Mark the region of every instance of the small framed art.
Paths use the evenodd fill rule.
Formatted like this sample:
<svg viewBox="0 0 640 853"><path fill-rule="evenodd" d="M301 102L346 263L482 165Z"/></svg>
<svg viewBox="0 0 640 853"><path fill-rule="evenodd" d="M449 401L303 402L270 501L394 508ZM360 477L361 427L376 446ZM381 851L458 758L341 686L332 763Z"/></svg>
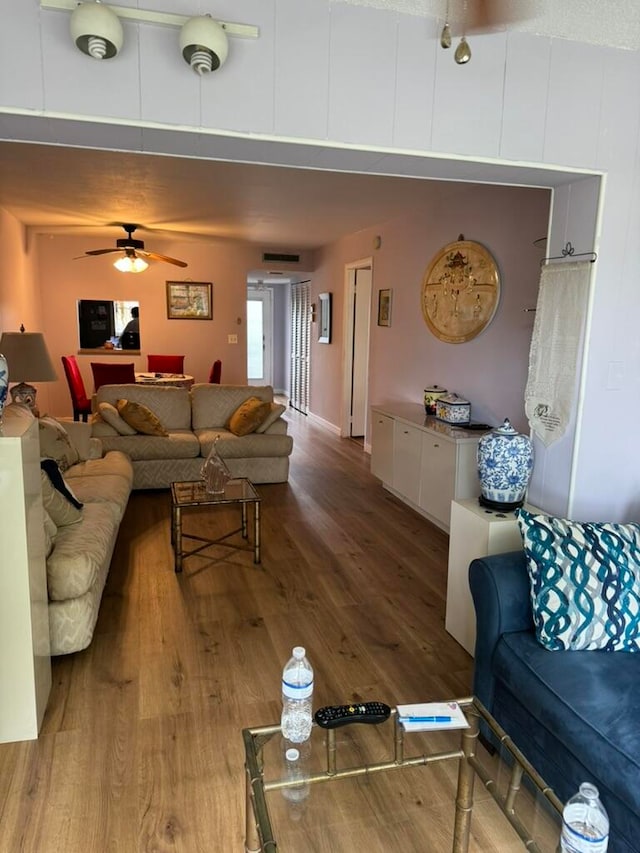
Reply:
<svg viewBox="0 0 640 853"><path fill-rule="evenodd" d="M327 344L331 344L331 324L332 302L332 293L321 293L318 295L319 307L319 316L320 324L318 342Z"/></svg>
<svg viewBox="0 0 640 853"><path fill-rule="evenodd" d="M391 326L391 308L392 290L388 288L386 289L380 289L378 293L378 313L377 326Z"/></svg>
<svg viewBox="0 0 640 853"><path fill-rule="evenodd" d="M212 320L212 282L200 282L184 281L178 282L166 281L167 313L168 319Z"/></svg>

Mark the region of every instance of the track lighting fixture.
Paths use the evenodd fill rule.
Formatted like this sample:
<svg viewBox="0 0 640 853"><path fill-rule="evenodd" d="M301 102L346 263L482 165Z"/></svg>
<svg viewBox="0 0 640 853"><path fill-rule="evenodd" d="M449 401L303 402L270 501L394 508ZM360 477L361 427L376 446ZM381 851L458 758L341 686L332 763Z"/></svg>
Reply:
<svg viewBox="0 0 640 853"><path fill-rule="evenodd" d="M183 26L180 33L180 47L183 58L195 72L201 75L214 71L222 66L226 60L228 53L228 43L226 34L222 26L209 16L200 16L189 19Z"/></svg>
<svg viewBox="0 0 640 853"><path fill-rule="evenodd" d="M200 76L216 70L224 64L228 55L228 36L255 38L259 36L259 28L250 25L215 20L209 15L190 17L164 12L159 12L117 5L110 6L100 0L85 0L79 3L75 0L40 0L41 9L71 11L70 31L75 45L85 54L96 59L108 59L116 56L123 45L123 31L121 18L139 24L152 23L180 29L179 44L181 53L186 63Z"/></svg>
<svg viewBox="0 0 640 853"><path fill-rule="evenodd" d="M72 14L70 21L70 31L74 42L80 51L95 59L110 59L118 54L123 44L123 28L118 17L109 6L105 5L98 0L78 4Z"/></svg>

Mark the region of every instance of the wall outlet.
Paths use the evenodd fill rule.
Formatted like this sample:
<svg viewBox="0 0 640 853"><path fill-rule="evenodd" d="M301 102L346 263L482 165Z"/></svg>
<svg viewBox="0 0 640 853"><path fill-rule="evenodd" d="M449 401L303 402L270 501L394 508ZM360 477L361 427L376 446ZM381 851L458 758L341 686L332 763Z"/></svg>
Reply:
<svg viewBox="0 0 640 853"><path fill-rule="evenodd" d="M238 342L238 336L235 334L229 334L228 337L228 343L231 344L237 344Z"/></svg>

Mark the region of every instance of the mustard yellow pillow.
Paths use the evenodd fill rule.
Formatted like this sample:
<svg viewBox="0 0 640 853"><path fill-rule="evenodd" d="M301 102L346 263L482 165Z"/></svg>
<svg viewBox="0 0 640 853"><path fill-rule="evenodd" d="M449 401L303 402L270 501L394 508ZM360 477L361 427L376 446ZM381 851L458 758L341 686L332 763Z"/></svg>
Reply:
<svg viewBox="0 0 640 853"><path fill-rule="evenodd" d="M241 404L232 415L228 424L228 429L234 434L238 436L246 435L255 431L262 423L270 413L271 406L269 402L262 401L256 397L250 397Z"/></svg>
<svg viewBox="0 0 640 853"><path fill-rule="evenodd" d="M118 399L116 402L116 408L121 418L130 426L138 432L146 435L167 436L168 433L155 413L146 406L142 404L124 399Z"/></svg>

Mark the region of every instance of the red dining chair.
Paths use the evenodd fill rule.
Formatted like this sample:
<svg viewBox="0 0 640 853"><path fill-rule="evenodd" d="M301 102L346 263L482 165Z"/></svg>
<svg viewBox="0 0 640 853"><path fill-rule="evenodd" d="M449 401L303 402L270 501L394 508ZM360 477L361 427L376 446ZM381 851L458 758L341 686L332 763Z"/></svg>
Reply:
<svg viewBox="0 0 640 853"><path fill-rule="evenodd" d="M91 401L87 396L81 373L75 356L72 355L68 356L62 356L61 359L71 395L74 421L79 421L81 418L85 423L92 409Z"/></svg>
<svg viewBox="0 0 640 853"><path fill-rule="evenodd" d="M94 387L96 392L102 385L111 384L136 384L134 363L104 363L90 362L94 380Z"/></svg>
<svg viewBox="0 0 640 853"><path fill-rule="evenodd" d="M147 368L148 372L155 373L165 373L184 374L184 355L156 355L148 354L147 359L148 363Z"/></svg>
<svg viewBox="0 0 640 853"><path fill-rule="evenodd" d="M211 368L209 376L209 383L216 384L220 384L221 380L221 375L222 363L220 359L215 360Z"/></svg>

